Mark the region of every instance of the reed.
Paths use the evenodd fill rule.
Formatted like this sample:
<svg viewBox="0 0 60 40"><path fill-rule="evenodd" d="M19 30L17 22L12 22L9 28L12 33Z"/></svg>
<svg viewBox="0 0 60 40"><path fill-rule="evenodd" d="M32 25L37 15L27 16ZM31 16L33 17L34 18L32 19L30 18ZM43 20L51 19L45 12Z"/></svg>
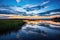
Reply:
<svg viewBox="0 0 60 40"><path fill-rule="evenodd" d="M11 30L15 30L16 29L21 28L24 23L22 20L0 20L0 31Z"/></svg>

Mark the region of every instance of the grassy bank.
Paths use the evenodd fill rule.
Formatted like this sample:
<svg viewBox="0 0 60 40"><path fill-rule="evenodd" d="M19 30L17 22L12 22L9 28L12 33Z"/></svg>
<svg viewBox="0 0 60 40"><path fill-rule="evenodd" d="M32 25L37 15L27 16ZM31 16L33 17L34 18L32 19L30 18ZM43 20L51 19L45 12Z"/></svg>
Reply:
<svg viewBox="0 0 60 40"><path fill-rule="evenodd" d="M25 23L21 20L0 20L0 31L5 31L18 29L18 27L21 28L21 26Z"/></svg>

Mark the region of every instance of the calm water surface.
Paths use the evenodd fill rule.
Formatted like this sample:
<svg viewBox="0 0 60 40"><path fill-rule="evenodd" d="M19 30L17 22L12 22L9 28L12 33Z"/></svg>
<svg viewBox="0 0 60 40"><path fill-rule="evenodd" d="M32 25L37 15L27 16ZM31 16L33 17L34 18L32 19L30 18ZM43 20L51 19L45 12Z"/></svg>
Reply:
<svg viewBox="0 0 60 40"><path fill-rule="evenodd" d="M13 32L12 30L12 32L1 35L0 36L0 40L60 40L60 30L59 26L55 25L53 25L47 24L49 25L41 24L35 24L37 25L33 24L24 24L26 25L22 26L22 28L16 32ZM58 28L57 29L57 27L58 27Z"/></svg>

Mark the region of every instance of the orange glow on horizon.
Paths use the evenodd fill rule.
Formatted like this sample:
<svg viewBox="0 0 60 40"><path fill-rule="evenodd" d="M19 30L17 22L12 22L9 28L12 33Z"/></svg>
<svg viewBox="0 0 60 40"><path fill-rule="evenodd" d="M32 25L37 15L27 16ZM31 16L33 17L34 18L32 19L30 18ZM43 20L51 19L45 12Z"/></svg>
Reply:
<svg viewBox="0 0 60 40"><path fill-rule="evenodd" d="M23 20L25 18L30 19L28 18L32 19L35 18L36 19L45 18L49 18L60 17L60 15L56 15L48 16L35 16L37 15L33 16L24 16L20 15L8 14L0 14L1 17L7 16L7 18L14 19L18 19L22 18Z"/></svg>
<svg viewBox="0 0 60 40"><path fill-rule="evenodd" d="M44 23L53 24L60 25L60 22L56 22L49 20L50 21L46 20L37 20L33 21L25 20L23 21L27 23L27 24L34 23L32 24Z"/></svg>

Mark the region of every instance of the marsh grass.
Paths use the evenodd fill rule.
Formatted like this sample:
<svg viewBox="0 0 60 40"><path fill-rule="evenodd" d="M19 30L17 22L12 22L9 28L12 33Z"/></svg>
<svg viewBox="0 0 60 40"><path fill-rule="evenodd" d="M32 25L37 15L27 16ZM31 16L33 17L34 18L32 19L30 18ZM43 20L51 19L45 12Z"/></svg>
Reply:
<svg viewBox="0 0 60 40"><path fill-rule="evenodd" d="M22 20L0 20L0 32L3 31L15 30L18 30L16 29L21 28L24 23Z"/></svg>

